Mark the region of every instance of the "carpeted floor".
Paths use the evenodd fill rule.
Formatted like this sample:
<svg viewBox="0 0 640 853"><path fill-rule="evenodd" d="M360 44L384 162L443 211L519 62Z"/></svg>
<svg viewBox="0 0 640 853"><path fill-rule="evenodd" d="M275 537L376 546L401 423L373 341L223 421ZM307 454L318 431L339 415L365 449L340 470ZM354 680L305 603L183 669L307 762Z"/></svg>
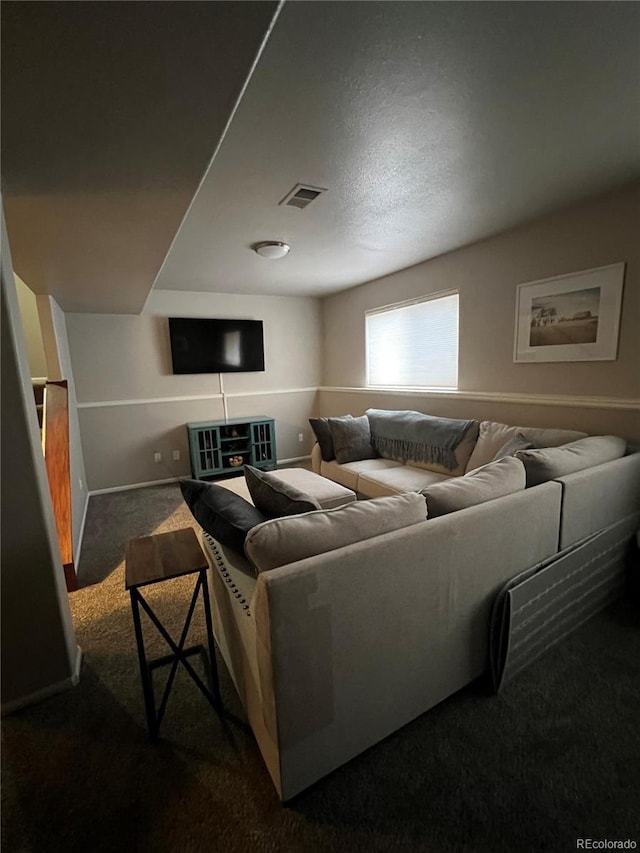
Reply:
<svg viewBox="0 0 640 853"><path fill-rule="evenodd" d="M124 543L131 536L191 523L174 484L102 497L87 519L86 578L107 574L106 580L72 593L71 602L78 640L85 653L81 682L75 689L3 719L2 786L2 849L13 853L126 851L243 853L250 851L385 853L389 851L575 851L577 838L640 840L640 634L637 605L624 601L608 609L519 677L498 696L490 695L482 683L474 683L283 806L279 803L252 736L240 720L243 714L223 665L219 662L227 718L219 719L182 671L177 676L159 741L154 746L147 741L129 602L121 563ZM183 577L146 590L174 637L182 623L193 581ZM199 607L191 630L192 639L203 637L203 621ZM150 653L165 653L159 637Z"/></svg>
<svg viewBox="0 0 640 853"><path fill-rule="evenodd" d="M82 587L102 581L123 563L125 544L132 538L197 525L183 500L178 484L166 484L140 489L123 491L92 496L89 501L79 565L77 571L78 586Z"/></svg>

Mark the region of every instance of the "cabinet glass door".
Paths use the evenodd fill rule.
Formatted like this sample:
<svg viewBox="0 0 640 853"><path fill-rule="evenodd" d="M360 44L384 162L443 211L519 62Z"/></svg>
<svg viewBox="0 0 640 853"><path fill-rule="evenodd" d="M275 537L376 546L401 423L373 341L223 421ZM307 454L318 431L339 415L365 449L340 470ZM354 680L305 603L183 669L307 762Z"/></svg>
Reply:
<svg viewBox="0 0 640 853"><path fill-rule="evenodd" d="M259 467L275 464L273 434L273 424L269 422L252 424L252 442L253 464Z"/></svg>
<svg viewBox="0 0 640 853"><path fill-rule="evenodd" d="M199 468L201 473L212 472L221 467L219 437L217 428L204 428L197 431L197 448Z"/></svg>

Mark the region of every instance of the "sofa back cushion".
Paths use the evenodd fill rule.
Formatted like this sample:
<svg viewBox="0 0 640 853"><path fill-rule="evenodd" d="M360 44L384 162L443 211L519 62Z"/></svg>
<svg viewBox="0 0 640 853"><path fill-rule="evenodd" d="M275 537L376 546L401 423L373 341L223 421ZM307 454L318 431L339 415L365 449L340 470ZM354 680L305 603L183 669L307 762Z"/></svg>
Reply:
<svg viewBox="0 0 640 853"><path fill-rule="evenodd" d="M512 456L507 456L492 462L461 477L452 478L429 486L420 492L426 498L428 518L440 516L524 490L525 486L525 468L520 460Z"/></svg>
<svg viewBox="0 0 640 853"><path fill-rule="evenodd" d="M468 461L466 471L470 471L485 465L494 460L499 451L510 441L517 439L519 435L539 448L554 447L586 437L587 433L571 430L538 428L518 426L512 426L498 422L484 421L479 424L479 432L477 441Z"/></svg>
<svg viewBox="0 0 640 853"><path fill-rule="evenodd" d="M626 451L626 440L615 436L589 436L559 447L551 447L518 451L515 456L523 462L526 472L526 481L527 487L538 485L553 479L571 474L624 456Z"/></svg>
<svg viewBox="0 0 640 853"><path fill-rule="evenodd" d="M315 555L325 553L361 541L415 524L426 519L426 509L424 497L416 493L399 495L355 502L335 509L319 511L267 521L254 527L247 536L244 547L246 555L259 572L265 571Z"/></svg>

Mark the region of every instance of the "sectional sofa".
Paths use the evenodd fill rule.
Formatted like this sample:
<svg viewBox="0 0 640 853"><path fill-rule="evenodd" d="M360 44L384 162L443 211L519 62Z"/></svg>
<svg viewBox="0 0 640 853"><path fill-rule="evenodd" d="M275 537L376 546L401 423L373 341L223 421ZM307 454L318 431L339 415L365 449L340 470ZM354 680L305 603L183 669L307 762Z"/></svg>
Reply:
<svg viewBox="0 0 640 853"><path fill-rule="evenodd" d="M286 801L488 671L492 618L498 598L513 605L512 591L532 582L539 584L531 597L539 611L532 636L512 640L509 625L533 624L513 611L499 614L499 652L503 660L524 647L528 660L623 590L625 566L640 526L640 453L627 454L619 441L608 442L605 462L574 448L585 436L472 421L449 449L449 474L436 462L384 458L375 447L369 458L351 461L323 460L319 447L312 451L315 471L371 499L330 510L321 509L260 524L255 530L275 528L282 547L281 559L258 572L245 555L202 532L202 540L211 564L214 631L278 795ZM485 476L497 453L509 443L526 470L506 495L487 498ZM332 548L332 533L349 515L362 536L342 547ZM435 493L435 517L426 517L430 491L449 480L463 489L452 499ZM296 546L318 534L323 531L323 552L295 560ZM545 479L558 463L555 444L572 472ZM483 501L468 493L475 476ZM506 455L507 463L511 474L517 456ZM534 461L526 468L527 452Z"/></svg>

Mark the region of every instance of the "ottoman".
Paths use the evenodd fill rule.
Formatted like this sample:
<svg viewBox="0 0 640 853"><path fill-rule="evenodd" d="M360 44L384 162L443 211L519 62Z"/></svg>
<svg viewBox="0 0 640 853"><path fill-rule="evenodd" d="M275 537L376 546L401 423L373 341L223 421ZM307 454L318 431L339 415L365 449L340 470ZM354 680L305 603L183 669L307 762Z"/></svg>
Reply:
<svg viewBox="0 0 640 853"><path fill-rule="evenodd" d="M356 494L351 490L305 468L282 468L270 473L277 477L284 482L315 498L323 509L331 509L356 500ZM244 476L216 483L238 494L250 502L251 500Z"/></svg>

